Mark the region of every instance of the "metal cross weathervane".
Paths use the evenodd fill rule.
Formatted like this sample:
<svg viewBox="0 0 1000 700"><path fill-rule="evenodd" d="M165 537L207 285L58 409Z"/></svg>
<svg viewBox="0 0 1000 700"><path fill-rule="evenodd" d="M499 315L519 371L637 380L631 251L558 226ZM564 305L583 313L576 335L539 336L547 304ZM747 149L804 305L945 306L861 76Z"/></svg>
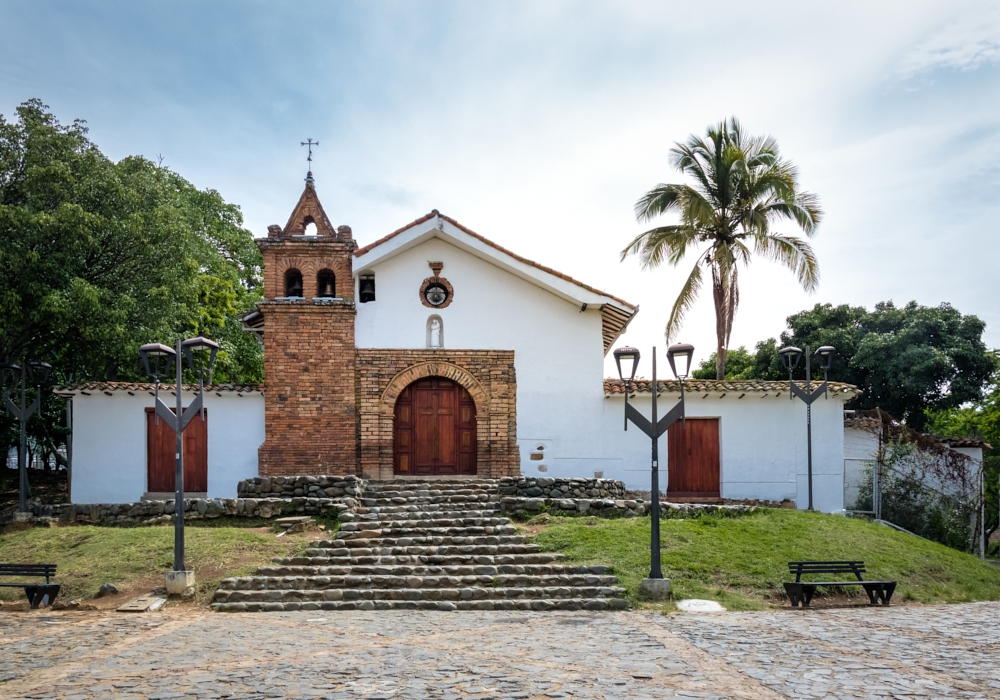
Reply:
<svg viewBox="0 0 1000 700"><path fill-rule="evenodd" d="M309 172L311 173L312 150L312 146L316 146L320 145L318 141L314 141L310 138L305 142L300 142L300 145L308 146L308 155L307 159Z"/></svg>

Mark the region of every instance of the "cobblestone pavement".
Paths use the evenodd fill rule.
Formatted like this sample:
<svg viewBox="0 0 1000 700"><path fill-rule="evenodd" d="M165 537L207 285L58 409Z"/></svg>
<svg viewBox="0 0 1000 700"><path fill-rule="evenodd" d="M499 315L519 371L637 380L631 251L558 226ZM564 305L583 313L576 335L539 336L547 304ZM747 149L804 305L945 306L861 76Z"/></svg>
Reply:
<svg viewBox="0 0 1000 700"><path fill-rule="evenodd" d="M355 611L326 614L311 612L228 615L174 609L146 615L44 612L0 614L0 698L148 698L326 698L365 699L622 698L1000 698L1000 603L966 605L665 616L639 612L593 613Z"/></svg>

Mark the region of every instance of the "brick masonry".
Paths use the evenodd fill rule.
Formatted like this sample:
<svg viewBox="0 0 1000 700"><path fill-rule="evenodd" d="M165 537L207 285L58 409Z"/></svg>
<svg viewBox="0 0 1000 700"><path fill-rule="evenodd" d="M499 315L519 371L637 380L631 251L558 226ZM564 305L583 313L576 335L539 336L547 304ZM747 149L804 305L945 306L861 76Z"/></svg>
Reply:
<svg viewBox="0 0 1000 700"><path fill-rule="evenodd" d="M479 477L494 478L520 475L520 461L516 438L516 379L513 351L498 350L358 349L357 354L360 459L362 475L370 479L389 479L393 477L393 425L395 402L400 392L414 381L431 376L439 376L454 380L468 391L476 406L477 432L477 464Z"/></svg>

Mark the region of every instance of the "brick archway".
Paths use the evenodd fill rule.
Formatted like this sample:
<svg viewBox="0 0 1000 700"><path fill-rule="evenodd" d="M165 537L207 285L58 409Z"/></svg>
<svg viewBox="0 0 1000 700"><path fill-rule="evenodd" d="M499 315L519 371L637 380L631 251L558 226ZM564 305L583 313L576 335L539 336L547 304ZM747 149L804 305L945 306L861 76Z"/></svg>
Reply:
<svg viewBox="0 0 1000 700"><path fill-rule="evenodd" d="M516 383L513 352L508 350L436 349L357 349L357 365L359 474L369 479L393 479L395 404L401 393L414 382L433 377L448 379L466 390L475 408L476 434L476 473L481 478L495 478L520 474L520 462L516 439Z"/></svg>
<svg viewBox="0 0 1000 700"><path fill-rule="evenodd" d="M380 416L392 419L397 398L404 389L415 381L429 377L443 377L456 382L468 391L476 406L477 415L486 417L489 413L489 404L487 392L473 375L460 367L450 363L442 362L424 362L410 367L396 374L382 393L379 410Z"/></svg>

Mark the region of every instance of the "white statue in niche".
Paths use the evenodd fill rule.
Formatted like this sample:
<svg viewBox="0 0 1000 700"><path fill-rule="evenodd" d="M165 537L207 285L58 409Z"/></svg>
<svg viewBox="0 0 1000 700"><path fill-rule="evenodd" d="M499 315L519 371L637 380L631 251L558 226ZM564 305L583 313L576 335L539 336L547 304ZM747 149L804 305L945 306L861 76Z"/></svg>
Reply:
<svg viewBox="0 0 1000 700"><path fill-rule="evenodd" d="M434 315L428 318L427 327L427 348L443 348L443 322L439 316Z"/></svg>

